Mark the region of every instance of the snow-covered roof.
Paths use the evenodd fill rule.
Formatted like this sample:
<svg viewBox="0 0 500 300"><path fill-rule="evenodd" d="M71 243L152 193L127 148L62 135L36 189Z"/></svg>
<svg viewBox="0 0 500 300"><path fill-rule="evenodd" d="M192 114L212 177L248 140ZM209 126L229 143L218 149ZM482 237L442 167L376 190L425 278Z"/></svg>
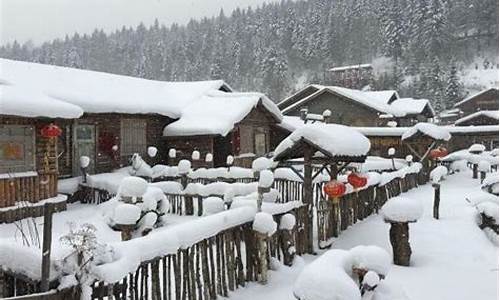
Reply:
<svg viewBox="0 0 500 300"><path fill-rule="evenodd" d="M430 137L436 140L441 140L448 141L451 137L450 132L446 129L437 125L429 123L418 123L404 132L401 138L405 140L412 137L418 133L420 133Z"/></svg>
<svg viewBox="0 0 500 300"><path fill-rule="evenodd" d="M335 124L314 123L312 124L306 124L295 130L277 146L274 152L274 158L277 158L285 152L291 149L302 140L306 141L320 149L324 154L331 157L342 156L366 156L370 148L370 141L360 133L353 129L347 126Z"/></svg>
<svg viewBox="0 0 500 300"><path fill-rule="evenodd" d="M370 64L359 64L357 65L344 66L338 67L334 67L330 69L329 70L329 71L334 72L338 71L342 71L356 69L369 68L373 66Z"/></svg>
<svg viewBox="0 0 500 300"><path fill-rule="evenodd" d="M181 111L188 105L197 100L208 91L221 89L226 84L221 80L190 82L171 82L157 81L106 73L33 63L0 59L0 81L16 88L17 98L30 99L35 95L31 93L41 94L45 102L49 103L49 99L63 101L80 107L86 113L108 113L112 112L121 113L145 114L154 113L176 118L180 117ZM16 110L11 109L7 112L22 116L31 116L35 113L40 114L40 108L34 105ZM11 99L2 95L2 109L0 113L5 114L3 107L8 102L13 103ZM74 117L79 117L75 113Z"/></svg>
<svg viewBox="0 0 500 300"><path fill-rule="evenodd" d="M45 94L27 87L23 87L6 84L0 84L0 115L8 115L30 117L68 118L78 118L83 114L83 110L78 106L50 97Z"/></svg>
<svg viewBox="0 0 500 300"><path fill-rule="evenodd" d="M219 91L211 91L200 97L199 100L188 105L181 111L180 119L166 126L164 130L164 136L210 135L219 135L226 136L234 127L234 125L244 119L257 105L261 104L279 123L282 119L281 112L275 104L263 94L259 93L227 93Z"/></svg>
<svg viewBox="0 0 500 300"><path fill-rule="evenodd" d="M335 86L310 85L295 94L297 94L311 86L317 89L315 92L293 103L282 110L285 113L303 105L317 96L325 92L333 93L344 97L368 107L382 114L388 114L397 117L403 117L409 115L422 113L427 106L429 107L434 116L434 112L428 100L424 99L419 99L405 98L399 99L397 92L393 90L377 91L364 91ZM280 103L284 103L293 97L293 94L292 96L280 102Z"/></svg>
<svg viewBox="0 0 500 300"><path fill-rule="evenodd" d="M455 121L455 125L458 125L470 120L476 118L480 116L484 116L489 118L498 120L499 118L499 111L497 110L486 110L482 111L479 111L466 116L459 119Z"/></svg>
<svg viewBox="0 0 500 300"><path fill-rule="evenodd" d="M409 127L350 127L366 136L391 136L400 137L411 128ZM487 132L499 132L499 125L464 126L452 126L446 125L448 126L438 126L443 128L452 134L468 133ZM286 130L291 132L305 125L304 121L298 117L294 116L283 116L283 120L278 126ZM324 123L315 122L319 125Z"/></svg>
<svg viewBox="0 0 500 300"><path fill-rule="evenodd" d="M461 101L457 102L454 106L454 107L458 107L467 102L485 93L491 91L489 90L494 90L498 91L498 89L496 88L490 88L483 90L466 98Z"/></svg>

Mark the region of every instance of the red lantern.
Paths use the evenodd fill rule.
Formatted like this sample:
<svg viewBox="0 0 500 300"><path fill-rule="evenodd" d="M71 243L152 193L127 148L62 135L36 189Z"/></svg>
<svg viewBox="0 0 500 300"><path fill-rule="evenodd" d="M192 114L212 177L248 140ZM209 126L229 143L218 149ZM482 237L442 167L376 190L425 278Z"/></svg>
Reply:
<svg viewBox="0 0 500 300"><path fill-rule="evenodd" d="M348 182L356 189L364 187L367 183L367 178L358 174L353 172L348 175Z"/></svg>
<svg viewBox="0 0 500 300"><path fill-rule="evenodd" d="M439 147L439 148L431 150L429 154L430 158L434 160L438 159L439 158L444 157L449 154L448 153L447 149L443 147Z"/></svg>
<svg viewBox="0 0 500 300"><path fill-rule="evenodd" d="M56 125L52 123L50 124L45 126L41 129L41 133L42 137L47 138L55 138L61 135L62 134L62 130Z"/></svg>
<svg viewBox="0 0 500 300"><path fill-rule="evenodd" d="M330 181L324 185L324 191L326 195L332 198L337 198L341 196L345 193L346 189L346 187L344 183L334 180Z"/></svg>

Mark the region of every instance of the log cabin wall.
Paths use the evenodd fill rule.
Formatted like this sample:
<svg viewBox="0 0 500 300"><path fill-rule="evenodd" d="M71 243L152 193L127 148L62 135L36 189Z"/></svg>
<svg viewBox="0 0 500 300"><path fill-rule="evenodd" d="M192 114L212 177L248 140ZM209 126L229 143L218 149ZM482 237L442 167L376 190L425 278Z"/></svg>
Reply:
<svg viewBox="0 0 500 300"><path fill-rule="evenodd" d="M477 111L484 110L498 110L499 106L499 90L492 88L480 94L461 104L457 105L457 107L464 112L464 116L471 114Z"/></svg>
<svg viewBox="0 0 500 300"><path fill-rule="evenodd" d="M63 144L65 148L63 153L59 158L59 163L64 166L62 174L68 176L75 176L79 175L79 171L77 167L79 164L78 145L75 144L75 126L82 125L89 125L93 126L94 134L93 138L94 144L92 147L93 151L87 155L91 157L92 165L89 171L91 173L99 173L110 172L115 169L128 165L133 152L138 152L146 162L153 165L159 163L166 163L168 158L166 145L161 140L163 128L172 121L169 117L157 115L125 114L110 113L104 113L100 114L86 114L82 117L69 123L61 124L65 137L61 139L60 144ZM129 136L128 139L140 139L144 142L131 152L131 148L123 149L123 143L124 135L130 134L130 131L139 129L138 127L144 128L144 132L135 132L141 136ZM158 148L158 152L157 157L151 158L147 155L147 146L154 146ZM123 122L128 122L131 128L123 127Z"/></svg>
<svg viewBox="0 0 500 300"><path fill-rule="evenodd" d="M32 154L34 162L34 168L24 169L22 173L12 173L2 174L0 181L0 207L6 207L15 205L18 201L25 201L35 203L41 200L57 196L57 180L58 176L57 153L57 143L55 139L50 140L41 136L40 130L52 121L48 119L41 119L1 116L0 119L0 126L5 125L27 125L32 127L34 131L33 135L34 151Z"/></svg>
<svg viewBox="0 0 500 300"><path fill-rule="evenodd" d="M205 161L205 157L207 153L212 153L215 159L219 153L214 153L214 136L206 135L202 135L198 136L176 137L168 137L163 139L162 146L165 150L166 155L168 156L168 151L172 148L176 150L176 158L169 158L168 157L167 164L172 165L177 165L180 160L184 159L191 160L193 168L204 167L213 167L215 162L207 163ZM192 161L192 153L195 149L200 152L200 161Z"/></svg>

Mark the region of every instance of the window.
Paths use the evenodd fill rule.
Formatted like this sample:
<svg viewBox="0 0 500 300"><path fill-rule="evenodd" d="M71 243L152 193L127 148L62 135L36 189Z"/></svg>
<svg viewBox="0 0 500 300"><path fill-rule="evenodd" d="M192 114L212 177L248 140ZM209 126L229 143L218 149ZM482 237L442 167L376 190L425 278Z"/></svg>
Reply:
<svg viewBox="0 0 500 300"><path fill-rule="evenodd" d="M266 154L267 152L267 145L266 140L267 140L265 131L261 130L262 129L258 129L255 131L254 140L254 150L256 155L258 156L262 156Z"/></svg>
<svg viewBox="0 0 500 300"><path fill-rule="evenodd" d="M147 146L146 131L146 121L141 119L122 119L121 124L121 155L126 156L131 155L135 153L144 154L146 153Z"/></svg>
<svg viewBox="0 0 500 300"><path fill-rule="evenodd" d="M35 171L34 139L34 129L32 126L24 125L0 125L0 173Z"/></svg>

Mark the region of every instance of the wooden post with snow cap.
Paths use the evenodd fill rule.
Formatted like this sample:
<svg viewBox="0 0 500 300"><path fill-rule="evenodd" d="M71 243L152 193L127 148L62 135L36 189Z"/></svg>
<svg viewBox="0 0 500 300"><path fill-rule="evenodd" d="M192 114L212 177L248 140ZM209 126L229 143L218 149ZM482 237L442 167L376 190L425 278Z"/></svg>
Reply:
<svg viewBox="0 0 500 300"><path fill-rule="evenodd" d="M432 186L434 189L434 195L433 212L433 216L435 219L439 219L439 215L440 195L440 182L444 179L447 174L447 168L443 166L437 166L437 167L433 169L430 173L430 177L432 182Z"/></svg>
<svg viewBox="0 0 500 300"><path fill-rule="evenodd" d="M258 212L255 216L254 221L252 227L256 234L258 250L258 281L262 284L266 284L268 279L268 252L267 239L275 233L277 229L277 225L273 218L273 216L268 213L262 212Z"/></svg>
<svg viewBox="0 0 500 300"><path fill-rule="evenodd" d="M303 192L303 202L307 205L308 209L308 214L306 232L307 239L306 243L307 247L306 248L308 253L314 253L313 240L313 217L314 213L313 198L312 170L312 161L313 151L309 145L305 144L303 152L304 156L304 169Z"/></svg>
<svg viewBox="0 0 500 300"><path fill-rule="evenodd" d="M41 282L40 285L41 292L49 291L50 277L50 259L51 253L52 231L52 216L54 211L55 203L46 203L44 206L44 221L43 234L42 257Z"/></svg>
<svg viewBox="0 0 500 300"><path fill-rule="evenodd" d="M185 190L188 184L188 175L191 168L191 162L188 160L182 159L184 160L179 161L178 166L178 170L179 174L181 177L181 184L183 188ZM185 214L188 215L193 215L194 213L193 197L189 195L185 195L184 200L186 201L184 202L185 208Z"/></svg>
<svg viewBox="0 0 500 300"><path fill-rule="evenodd" d="M279 229L279 238L282 250L283 250L283 261L286 266L291 266L295 257L296 251L294 237L294 231L296 224L296 217L292 214L289 213L282 216L280 220Z"/></svg>
<svg viewBox="0 0 500 300"><path fill-rule="evenodd" d="M400 197L395 197L388 200L386 204L382 208L382 213L384 217L384 221L391 225L389 233L390 237L390 242L393 249L393 258L394 264L402 266L409 266L412 252L409 240L409 223L414 223L421 217L423 208L421 202L415 199Z"/></svg>

